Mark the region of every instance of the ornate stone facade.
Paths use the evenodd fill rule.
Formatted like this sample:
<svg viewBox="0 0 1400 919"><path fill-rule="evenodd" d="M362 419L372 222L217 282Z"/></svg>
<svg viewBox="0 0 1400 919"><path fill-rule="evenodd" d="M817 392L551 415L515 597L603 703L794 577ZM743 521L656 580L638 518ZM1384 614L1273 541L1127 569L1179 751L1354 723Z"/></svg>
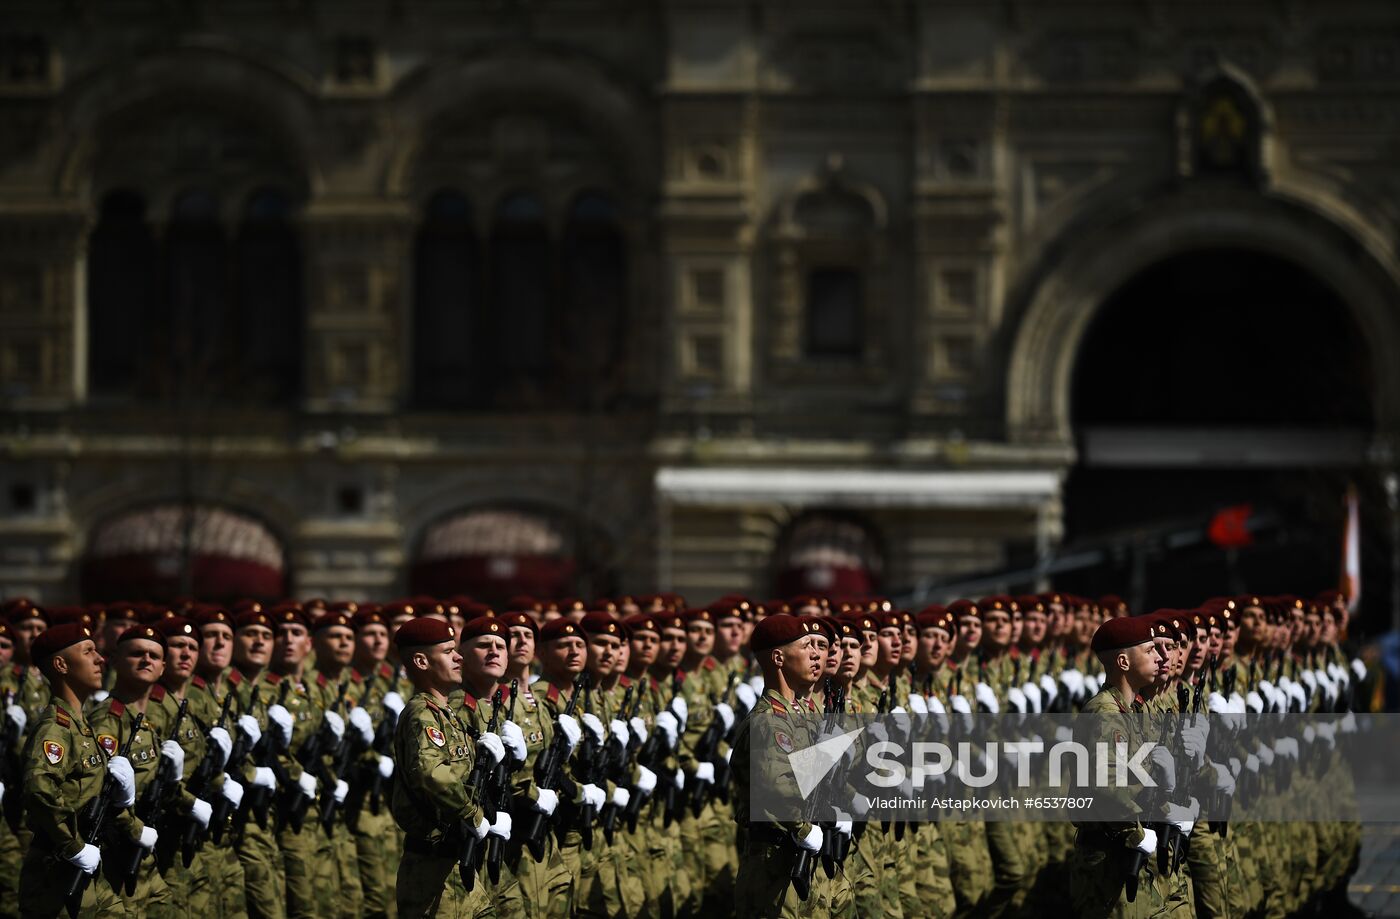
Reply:
<svg viewBox="0 0 1400 919"><path fill-rule="evenodd" d="M401 593L430 527L474 508L537 508L585 533L580 591L674 589L694 597L773 591L787 532L823 511L869 528L884 590L996 567L1061 537L1060 488L1002 491L1001 473L1029 471L1060 482L1078 460L1071 390L1081 342L1100 305L1141 269L1183 251L1212 247L1256 249L1295 262L1339 293L1372 352L1375 425L1356 464L1391 465L1400 424L1400 169L1400 10L1386 0L1256 3L889 2L678 0L213 0L44 3L0 0L0 441L0 593L73 600L91 535L116 514L175 501L222 506L261 520L283 543L292 592L380 597ZM842 471L808 489L667 487L670 471ZM423 399L424 340L461 327L461 349L439 339L434 358L463 389L455 405ZM195 290L175 290L162 312L134 311L149 291L107 292L143 273L163 292L186 242ZM432 202L466 202L433 230L465 268L424 256ZM237 327L236 346L216 345L219 379L178 343ZM291 354L292 397L265 396L256 384ZM927 473L904 494L880 490L881 472ZM253 317L295 310L278 343ZM290 262L266 261L268 238Z"/></svg>

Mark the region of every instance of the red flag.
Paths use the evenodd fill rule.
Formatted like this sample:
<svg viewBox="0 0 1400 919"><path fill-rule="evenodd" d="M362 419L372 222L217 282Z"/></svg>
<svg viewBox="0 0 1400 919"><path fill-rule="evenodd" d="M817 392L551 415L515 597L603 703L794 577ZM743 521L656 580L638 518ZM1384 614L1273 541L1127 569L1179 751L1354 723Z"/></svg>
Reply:
<svg viewBox="0 0 1400 919"><path fill-rule="evenodd" d="M1347 517L1343 534L1341 590L1350 613L1355 614L1360 602L1361 594L1360 530L1358 494L1354 485L1349 485L1345 497Z"/></svg>
<svg viewBox="0 0 1400 919"><path fill-rule="evenodd" d="M1217 546L1223 548L1238 548L1252 545L1253 538L1248 529L1248 521L1252 511L1252 505L1244 504L1225 508L1219 511L1210 522L1208 529L1208 538Z"/></svg>

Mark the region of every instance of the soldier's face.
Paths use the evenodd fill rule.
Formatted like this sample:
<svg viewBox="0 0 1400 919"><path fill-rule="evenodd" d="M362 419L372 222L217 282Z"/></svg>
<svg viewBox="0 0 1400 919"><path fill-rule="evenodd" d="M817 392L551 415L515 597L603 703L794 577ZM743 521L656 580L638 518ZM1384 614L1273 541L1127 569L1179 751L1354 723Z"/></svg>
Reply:
<svg viewBox="0 0 1400 919"><path fill-rule="evenodd" d="M738 653L744 640L744 629L742 620L732 618L728 618L720 621L716 628L719 648L726 657Z"/></svg>
<svg viewBox="0 0 1400 919"><path fill-rule="evenodd" d="M35 638L45 630L46 626L43 620L35 618L21 620L11 626L10 630L18 649L21 660L29 660L28 649Z"/></svg>
<svg viewBox="0 0 1400 919"><path fill-rule="evenodd" d="M346 626L338 625L320 629L316 634L315 641L318 662L323 660L335 663L343 667L351 662L355 648L355 636L353 630Z"/></svg>
<svg viewBox="0 0 1400 919"><path fill-rule="evenodd" d="M429 687L445 693L462 684L462 658L454 642L447 641L414 651L409 664L419 675L415 683L421 681Z"/></svg>
<svg viewBox="0 0 1400 919"><path fill-rule="evenodd" d="M1196 630L1196 640L1188 645L1188 654L1186 664L1186 668L1194 672L1200 669L1204 666L1209 650L1209 631Z"/></svg>
<svg viewBox="0 0 1400 919"><path fill-rule="evenodd" d="M576 675L584 669L586 658L586 647L584 641L576 635L570 635L543 644L539 653L544 670L557 675Z"/></svg>
<svg viewBox="0 0 1400 919"><path fill-rule="evenodd" d="M1326 645L1333 643L1337 637L1336 617L1329 615L1322 618L1320 641ZM4 658L0 663L8 662L8 658Z"/></svg>
<svg viewBox="0 0 1400 919"><path fill-rule="evenodd" d="M983 630L981 620L975 616L968 615L959 618L957 626L958 633L956 649L962 653L967 653L977 648L982 639Z"/></svg>
<svg viewBox="0 0 1400 919"><path fill-rule="evenodd" d="M649 631L635 632L629 643L630 647L631 663L635 669L643 669L651 667L657 659L660 649L660 638L654 633Z"/></svg>
<svg viewBox="0 0 1400 919"><path fill-rule="evenodd" d="M1222 631L1221 646L1220 654L1224 657L1230 656L1233 652L1237 642L1239 634L1239 627L1227 627Z"/></svg>
<svg viewBox="0 0 1400 919"><path fill-rule="evenodd" d="M118 645L113 660L118 681L129 684L152 685L159 679L164 670L164 650L158 642L142 639L131 639Z"/></svg>
<svg viewBox="0 0 1400 919"><path fill-rule="evenodd" d="M0 668L8 666L11 662L14 651L14 645L12 641L7 638L0 637Z"/></svg>
<svg viewBox="0 0 1400 919"><path fill-rule="evenodd" d="M273 649L275 663L285 667L294 667L300 664L311 650L311 639L307 628L299 623L279 623Z"/></svg>
<svg viewBox="0 0 1400 919"><path fill-rule="evenodd" d="M535 652L535 635L532 629L525 626L513 626L508 629L509 647L509 664L514 667L528 666L534 658Z"/></svg>
<svg viewBox="0 0 1400 919"><path fill-rule="evenodd" d="M839 669L841 658L841 649L839 643L833 643L824 636L818 640L823 663L822 672L822 677L834 676Z"/></svg>
<svg viewBox="0 0 1400 919"><path fill-rule="evenodd" d="M241 629L236 633L234 641L234 660L238 663L260 668L267 666L270 662L273 645L273 634L269 628L259 625L251 625Z"/></svg>
<svg viewBox="0 0 1400 919"><path fill-rule="evenodd" d="M1023 614L1023 626L1021 638L1021 645L1029 647L1037 647L1044 641L1047 629L1047 619L1043 612L1035 610Z"/></svg>
<svg viewBox="0 0 1400 919"><path fill-rule="evenodd" d="M612 673L616 664L617 652L620 642L616 636L611 634L595 634L589 636L587 668L596 677L604 677Z"/></svg>
<svg viewBox="0 0 1400 919"><path fill-rule="evenodd" d="M853 636L846 636L841 639L842 655L839 673L841 679L848 682L855 678L861 667L861 653L862 649L860 640Z"/></svg>
<svg viewBox="0 0 1400 919"><path fill-rule="evenodd" d="M678 666L684 655L686 648L686 633L683 629L665 628L662 633L660 644L660 654L661 662L669 669L673 670Z"/></svg>
<svg viewBox="0 0 1400 919"><path fill-rule="evenodd" d="M713 651L715 640L715 630L711 624L706 622L695 622L689 624L686 629L686 637L690 652L697 657L702 657L708 655Z"/></svg>
<svg viewBox="0 0 1400 919"><path fill-rule="evenodd" d="M64 675L67 683L81 696L89 695L102 687L104 659L98 651L95 642L89 639L78 643L63 650L57 657L55 669Z"/></svg>
<svg viewBox="0 0 1400 919"><path fill-rule="evenodd" d="M222 623L212 623L203 627L201 631L200 650L201 660L209 670L221 670L229 665L232 657L233 645L233 633L231 628Z"/></svg>
<svg viewBox="0 0 1400 919"><path fill-rule="evenodd" d="M878 640L877 633L869 630L862 630L861 635L861 646L860 659L862 667L868 669L874 667L880 655L880 644Z"/></svg>
<svg viewBox="0 0 1400 919"><path fill-rule="evenodd" d="M917 633L912 623L906 623L902 631L901 660L901 664L907 664L913 661L916 653L917 639Z"/></svg>
<svg viewBox="0 0 1400 919"><path fill-rule="evenodd" d="M102 628L98 634L98 641L103 649L110 650L116 647L117 640L122 633L137 624L135 620L127 618L109 618L104 621Z"/></svg>
<svg viewBox="0 0 1400 919"><path fill-rule="evenodd" d="M499 681L505 672L507 661L507 645L503 639L494 635L472 637L462 643L461 653L462 669L467 679L473 682L482 682L488 680L493 683Z"/></svg>
<svg viewBox="0 0 1400 919"><path fill-rule="evenodd" d="M199 643L193 637L181 635L167 639L166 656L166 673L182 681L186 680L193 674L199 655Z"/></svg>
<svg viewBox="0 0 1400 919"><path fill-rule="evenodd" d="M1263 611L1259 607L1249 606L1241 611L1239 619L1239 630L1249 643L1255 643L1260 641L1264 624L1263 619Z"/></svg>
<svg viewBox="0 0 1400 919"><path fill-rule="evenodd" d="M819 681L823 670L823 656L817 642L816 636L808 635L779 649L781 654L780 667L789 686L803 693Z"/></svg>
<svg viewBox="0 0 1400 919"><path fill-rule="evenodd" d="M378 623L371 623L362 627L355 637L356 653L368 662L377 663L386 659L389 647L389 633L387 627Z"/></svg>
<svg viewBox="0 0 1400 919"><path fill-rule="evenodd" d="M1007 612L1000 610L992 610L984 613L982 622L983 628L983 643L994 648L1000 649L1009 646L1011 639L1011 619Z"/></svg>
<svg viewBox="0 0 1400 919"><path fill-rule="evenodd" d="M946 660L951 644L948 633L944 629L928 627L920 630L918 640L917 659L920 669L929 670L939 667Z"/></svg>
<svg viewBox="0 0 1400 919"><path fill-rule="evenodd" d="M901 657L903 644L901 627L886 627L880 629L877 636L878 648L878 661L883 665L892 667L899 664Z"/></svg>
<svg viewBox="0 0 1400 919"><path fill-rule="evenodd" d="M1210 629L1208 635L1208 648L1207 652L1209 656L1219 657L1223 651L1224 639L1224 632L1220 628L1216 627Z"/></svg>
<svg viewBox="0 0 1400 919"><path fill-rule="evenodd" d="M1167 669L1166 642L1155 640L1137 645L1119 652L1116 659L1121 669L1126 663L1126 670L1129 686L1135 690L1144 688L1165 678Z"/></svg>
<svg viewBox="0 0 1400 919"><path fill-rule="evenodd" d="M625 640L620 641L615 655L614 672L621 673L625 673L628 668L630 659L630 643Z"/></svg>

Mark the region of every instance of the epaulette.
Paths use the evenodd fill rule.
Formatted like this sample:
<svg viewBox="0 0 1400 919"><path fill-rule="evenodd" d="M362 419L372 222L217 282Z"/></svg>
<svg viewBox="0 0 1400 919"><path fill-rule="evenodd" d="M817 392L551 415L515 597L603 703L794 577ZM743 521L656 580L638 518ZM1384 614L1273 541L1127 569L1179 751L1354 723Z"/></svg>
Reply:
<svg viewBox="0 0 1400 919"><path fill-rule="evenodd" d="M385 662L381 662L378 671L378 675L385 678L390 678L393 674L393 668Z"/></svg>
<svg viewBox="0 0 1400 919"><path fill-rule="evenodd" d="M235 668L230 670L228 677L230 683L235 686L241 685L244 679L241 672Z"/></svg>
<svg viewBox="0 0 1400 919"><path fill-rule="evenodd" d="M359 684L363 682L362 678L358 671L351 667L350 672L350 678L353 683Z"/></svg>
<svg viewBox="0 0 1400 919"><path fill-rule="evenodd" d="M125 710L124 704L114 698L110 702L109 710L113 715L120 716L124 714Z"/></svg>
<svg viewBox="0 0 1400 919"><path fill-rule="evenodd" d="M324 672L318 672L316 683L318 687L324 688L327 684L329 682Z"/></svg>
<svg viewBox="0 0 1400 919"><path fill-rule="evenodd" d="M660 692L660 685L658 681L653 677L648 677L650 684L650 689L654 692Z"/></svg>
<svg viewBox="0 0 1400 919"><path fill-rule="evenodd" d="M474 712L477 708L477 701L473 695L469 693L464 693L463 701L465 706Z"/></svg>
<svg viewBox="0 0 1400 919"><path fill-rule="evenodd" d="M54 717L55 723L62 727L67 728L71 726L71 719L67 712L60 707L55 706L55 715Z"/></svg>
<svg viewBox="0 0 1400 919"><path fill-rule="evenodd" d="M675 672L675 679L679 684L683 684L688 676L685 671L678 668Z"/></svg>
<svg viewBox="0 0 1400 919"><path fill-rule="evenodd" d="M12 670L12 674L17 677L22 676L24 668L22 664L14 664Z"/></svg>
<svg viewBox="0 0 1400 919"><path fill-rule="evenodd" d="M158 703L163 701L167 693L166 688L158 684L153 686L150 692L150 699Z"/></svg>
<svg viewBox="0 0 1400 919"><path fill-rule="evenodd" d="M707 657L702 663L702 667L707 671L713 671L717 665L713 658Z"/></svg>
<svg viewBox="0 0 1400 919"><path fill-rule="evenodd" d="M545 697L549 702L557 702L559 699L561 694L558 686L551 683Z"/></svg>
<svg viewBox="0 0 1400 919"><path fill-rule="evenodd" d="M436 712L441 712L441 708L430 698L428 698L425 692L425 704L431 709Z"/></svg>
<svg viewBox="0 0 1400 919"><path fill-rule="evenodd" d="M265 681L272 685L277 685L282 679L281 675L270 671L265 674Z"/></svg>
<svg viewBox="0 0 1400 919"><path fill-rule="evenodd" d="M619 677L618 685L624 689L629 688L632 684L631 679L625 675Z"/></svg>
<svg viewBox="0 0 1400 919"><path fill-rule="evenodd" d="M194 675L191 680L192 684L199 689L207 689L207 683L199 675Z"/></svg>
<svg viewBox="0 0 1400 919"><path fill-rule="evenodd" d="M775 713L786 716L788 713L786 706L779 700L775 698L768 700Z"/></svg>

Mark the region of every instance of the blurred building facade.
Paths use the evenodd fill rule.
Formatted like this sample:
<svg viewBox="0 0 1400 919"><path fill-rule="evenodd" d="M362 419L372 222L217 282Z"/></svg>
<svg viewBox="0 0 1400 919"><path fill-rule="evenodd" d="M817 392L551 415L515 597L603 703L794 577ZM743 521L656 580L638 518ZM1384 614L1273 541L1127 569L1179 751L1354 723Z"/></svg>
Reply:
<svg viewBox="0 0 1400 919"><path fill-rule="evenodd" d="M1400 166L1400 10L1391 2L757 2L641 0L80 0L0 3L0 592L61 600L181 592L387 597L413 590L448 593L679 591L699 601L726 592L897 590L1041 556L1064 538L1179 510L1177 496L1203 490L1226 502L1265 484L1377 480L1400 429Z"/></svg>

